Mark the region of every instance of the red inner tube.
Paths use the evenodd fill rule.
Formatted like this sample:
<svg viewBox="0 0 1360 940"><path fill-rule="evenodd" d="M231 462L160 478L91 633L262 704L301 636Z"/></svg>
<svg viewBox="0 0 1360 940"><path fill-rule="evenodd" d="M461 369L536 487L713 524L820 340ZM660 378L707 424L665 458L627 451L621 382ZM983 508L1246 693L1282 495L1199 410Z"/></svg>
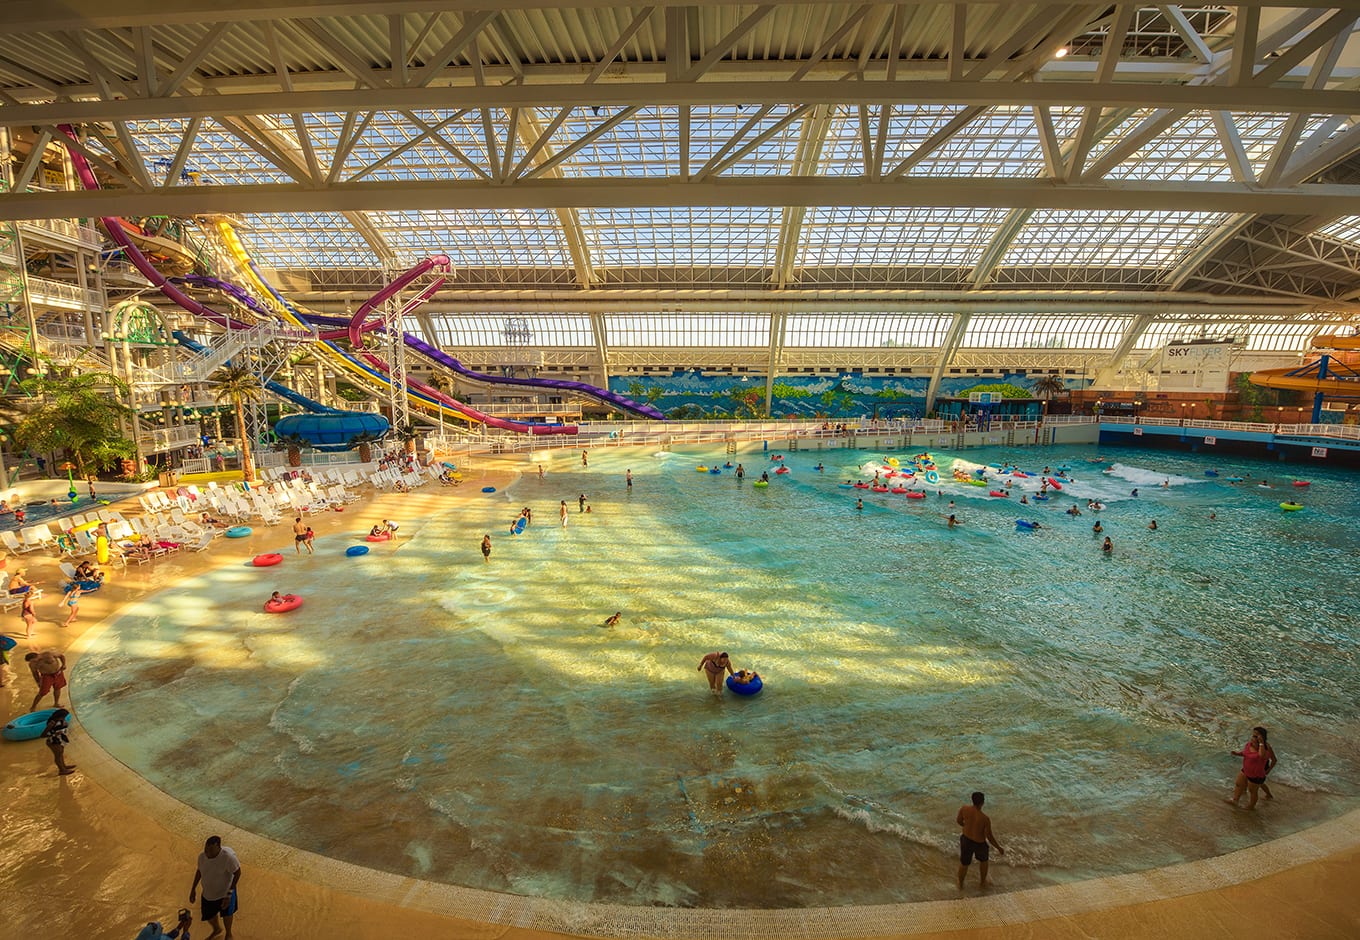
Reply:
<svg viewBox="0 0 1360 940"><path fill-rule="evenodd" d="M278 553L267 553L256 556L253 560L253 565L257 567L265 567L277 565L282 562L283 558L282 554Z"/></svg>
<svg viewBox="0 0 1360 940"><path fill-rule="evenodd" d="M392 534L388 532L384 532L377 535L371 535L366 536L366 541L371 542L383 542L389 540Z"/></svg>
<svg viewBox="0 0 1360 940"><path fill-rule="evenodd" d="M301 606L303 602L303 598L297 595L289 594L282 596L277 602L273 600L266 601L264 605L264 611L272 613L279 613L293 610Z"/></svg>
<svg viewBox="0 0 1360 940"><path fill-rule="evenodd" d="M925 499L925 494L918 492L908 492L905 494L907 498L916 499Z"/></svg>

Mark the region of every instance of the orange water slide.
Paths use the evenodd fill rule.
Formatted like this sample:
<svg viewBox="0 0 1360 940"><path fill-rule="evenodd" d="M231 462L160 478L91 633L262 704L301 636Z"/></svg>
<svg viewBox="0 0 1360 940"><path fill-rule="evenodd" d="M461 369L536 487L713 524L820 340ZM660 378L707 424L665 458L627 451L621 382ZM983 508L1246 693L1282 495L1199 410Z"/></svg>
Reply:
<svg viewBox="0 0 1360 940"><path fill-rule="evenodd" d="M1319 359L1306 365L1277 369L1262 370L1251 373L1248 379L1252 384L1272 389L1302 391L1315 394L1320 393L1328 397L1360 397L1360 372L1336 360L1329 360L1325 377L1321 377L1323 359Z"/></svg>
<svg viewBox="0 0 1360 940"><path fill-rule="evenodd" d="M1351 350L1360 350L1360 333L1349 335L1343 335L1335 333L1319 334L1313 337L1311 344L1313 348L1322 349Z"/></svg>

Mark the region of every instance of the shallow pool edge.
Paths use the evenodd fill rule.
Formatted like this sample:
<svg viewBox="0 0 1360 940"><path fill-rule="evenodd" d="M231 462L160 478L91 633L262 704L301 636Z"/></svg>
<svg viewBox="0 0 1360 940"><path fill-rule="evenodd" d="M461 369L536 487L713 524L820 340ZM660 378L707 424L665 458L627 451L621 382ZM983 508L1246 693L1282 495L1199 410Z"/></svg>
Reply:
<svg viewBox="0 0 1360 940"><path fill-rule="evenodd" d="M288 877L376 902L459 919L566 934L608 938L632 937L687 938L702 934L765 940L774 933L793 940L826 940L830 938L898 936L1019 924L1198 894L1248 882L1360 847L1360 809L1290 835L1219 856L1144 871L980 897L883 905L778 909L702 909L639 907L527 897L420 880L344 862L284 844L219 820L164 792L106 751L90 734L83 733L80 752L82 769L116 798L173 832L216 832L250 863ZM127 602L84 632L68 650L72 674L82 655L141 598ZM939 872L942 882L952 877L952 868L945 863Z"/></svg>

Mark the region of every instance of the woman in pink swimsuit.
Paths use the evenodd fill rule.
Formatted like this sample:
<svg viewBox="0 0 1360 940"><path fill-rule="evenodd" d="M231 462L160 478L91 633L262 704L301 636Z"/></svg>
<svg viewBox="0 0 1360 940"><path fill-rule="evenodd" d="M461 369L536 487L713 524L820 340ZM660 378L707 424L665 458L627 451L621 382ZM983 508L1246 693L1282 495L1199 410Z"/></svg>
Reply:
<svg viewBox="0 0 1360 940"><path fill-rule="evenodd" d="M1237 806L1244 792L1249 792L1250 796L1247 810L1254 810L1258 797L1258 790L1265 789L1267 799L1274 798L1266 785L1266 778L1270 771L1279 761L1267 741L1267 730L1262 726L1253 727L1251 737L1241 750L1232 752L1234 756L1243 757L1242 767L1235 780L1233 796L1225 801Z"/></svg>

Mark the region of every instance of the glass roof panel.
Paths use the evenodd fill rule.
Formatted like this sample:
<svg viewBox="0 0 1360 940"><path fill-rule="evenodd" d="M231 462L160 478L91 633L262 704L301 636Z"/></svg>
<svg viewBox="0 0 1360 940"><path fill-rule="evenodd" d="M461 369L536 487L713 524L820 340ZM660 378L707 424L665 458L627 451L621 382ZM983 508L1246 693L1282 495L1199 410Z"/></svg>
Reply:
<svg viewBox="0 0 1360 940"><path fill-rule="evenodd" d="M611 347L769 347L770 316L722 313L718 314L626 314L605 316L605 330Z"/></svg>
<svg viewBox="0 0 1360 940"><path fill-rule="evenodd" d="M999 268L1039 266L1171 268L1220 224L1224 217L1221 213L1126 210L1117 211L1055 210L1037 209L1021 229L1000 262Z"/></svg>
<svg viewBox="0 0 1360 940"><path fill-rule="evenodd" d="M977 209L814 207L806 210L796 264L798 268L850 265L877 266L933 265L968 268L975 264L1007 214L1005 209Z"/></svg>
<svg viewBox="0 0 1360 940"><path fill-rule="evenodd" d="M293 178L254 150L243 140L227 129L220 118L211 118L202 122L183 170L186 179L205 178L206 182L218 181L231 184L294 182ZM162 175L175 158L187 121L179 118L129 121L129 129L153 175L160 168ZM266 115L253 118L257 125L273 133L279 117Z"/></svg>
<svg viewBox="0 0 1360 940"><path fill-rule="evenodd" d="M260 214L245 216L237 231L253 259L263 266L275 268L371 268L378 264L378 259L363 237L341 213L282 213L266 215Z"/></svg>
<svg viewBox="0 0 1360 940"><path fill-rule="evenodd" d="M581 146L562 161L560 167L563 175L571 177L638 177L679 175L678 114L675 107L647 107L625 119ZM611 116L623 110L619 108L575 108L554 132L548 149L533 158L532 165L539 165L553 153L561 153L609 120ZM532 120L534 140L558 115L542 108ZM533 144L521 142L516 157L517 163Z"/></svg>
<svg viewBox="0 0 1360 940"><path fill-rule="evenodd" d="M1114 316L1085 317L1081 316L993 315L975 315L969 321L960 345L966 348L1047 349L1113 349L1128 328L1131 318Z"/></svg>
<svg viewBox="0 0 1360 940"><path fill-rule="evenodd" d="M689 267L693 266L772 267L781 217L780 209L766 208L604 208L579 210L579 221L594 267Z"/></svg>
<svg viewBox="0 0 1360 940"><path fill-rule="evenodd" d="M467 179L487 177L489 164L484 127L480 111L464 110L451 112L412 112L419 124L399 112L377 111L367 122L355 126L362 130L345 159L343 178L389 180L414 179ZM499 117L491 123L498 155L504 152L505 118Z"/></svg>
<svg viewBox="0 0 1360 940"><path fill-rule="evenodd" d="M1032 107L994 107L984 112L914 165L908 173L912 176L945 177L1034 177L1042 174L1045 168L1043 152Z"/></svg>
<svg viewBox="0 0 1360 940"><path fill-rule="evenodd" d="M1360 216L1346 216L1329 223L1317 229L1316 234L1338 241L1345 242L1360 248Z"/></svg>
<svg viewBox="0 0 1360 940"><path fill-rule="evenodd" d="M593 347L594 341L589 316L568 314L538 315L486 313L466 315L431 313L430 318L439 344L443 349L454 350L461 348L522 346L543 347Z"/></svg>
<svg viewBox="0 0 1360 940"><path fill-rule="evenodd" d="M888 313L834 314L790 314L785 321L785 348L813 348L828 347L851 348L936 348L942 343L953 321L949 315L912 315Z"/></svg>
<svg viewBox="0 0 1360 940"><path fill-rule="evenodd" d="M523 267L555 268L570 267L572 263L557 216L552 210L533 209L479 210L468 209L369 213L369 217L403 262L412 263L431 254L446 253L458 267L498 268Z"/></svg>
<svg viewBox="0 0 1360 940"><path fill-rule="evenodd" d="M1105 174L1112 179L1230 181L1233 177L1217 128L1210 114L1198 110L1186 116L1169 129L1156 136L1133 155ZM1290 115L1253 113L1232 114L1232 120L1247 160L1258 177L1264 171L1287 128ZM1133 129L1137 121L1154 112L1145 111L1123 123L1119 132L1110 134L1092 149L1087 165L1098 159L1099 155L1117 144L1123 133ZM1329 118L1313 115L1306 124L1299 138L1303 140L1322 128Z"/></svg>
<svg viewBox="0 0 1360 940"><path fill-rule="evenodd" d="M745 105L694 106L691 111L690 128L691 171L697 173L711 162L725 175L791 175L803 119L794 118L781 125L782 120L791 116L797 109L792 105L765 106ZM768 130L771 136L743 153L736 155ZM678 139L678 126L674 132Z"/></svg>

